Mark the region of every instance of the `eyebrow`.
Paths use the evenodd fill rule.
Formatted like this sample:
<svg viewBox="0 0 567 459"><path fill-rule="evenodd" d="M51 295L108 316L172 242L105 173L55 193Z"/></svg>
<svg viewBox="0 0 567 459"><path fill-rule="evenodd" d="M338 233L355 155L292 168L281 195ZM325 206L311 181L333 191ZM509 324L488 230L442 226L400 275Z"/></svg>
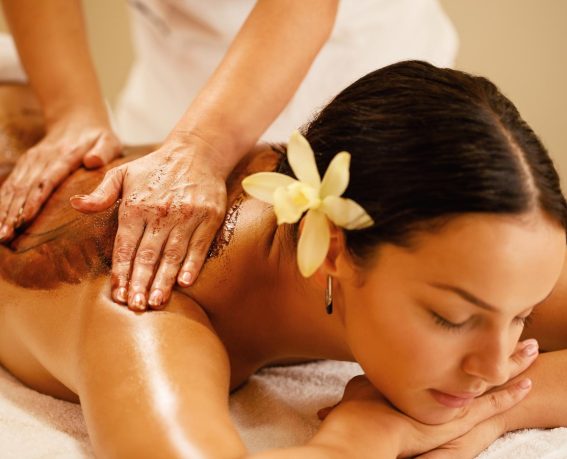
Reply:
<svg viewBox="0 0 567 459"><path fill-rule="evenodd" d="M439 289L450 291L455 293L466 301L483 309L491 311L498 311L498 308L480 299L471 293L459 287L451 285L440 283L430 283L428 284ZM546 301L552 294L554 290L554 288L544 299L533 306L535 307Z"/></svg>

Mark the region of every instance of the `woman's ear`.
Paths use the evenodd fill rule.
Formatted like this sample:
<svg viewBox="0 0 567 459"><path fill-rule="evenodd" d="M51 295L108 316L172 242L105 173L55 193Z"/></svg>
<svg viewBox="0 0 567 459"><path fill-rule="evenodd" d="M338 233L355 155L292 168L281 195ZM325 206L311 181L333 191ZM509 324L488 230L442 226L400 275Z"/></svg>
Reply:
<svg viewBox="0 0 567 459"><path fill-rule="evenodd" d="M350 258L346 249L345 235L342 229L329 222L330 238L328 251L324 261L314 274L314 278L321 286L326 287L327 283L327 277L330 276L336 278L344 276L347 273L344 273L345 263Z"/></svg>

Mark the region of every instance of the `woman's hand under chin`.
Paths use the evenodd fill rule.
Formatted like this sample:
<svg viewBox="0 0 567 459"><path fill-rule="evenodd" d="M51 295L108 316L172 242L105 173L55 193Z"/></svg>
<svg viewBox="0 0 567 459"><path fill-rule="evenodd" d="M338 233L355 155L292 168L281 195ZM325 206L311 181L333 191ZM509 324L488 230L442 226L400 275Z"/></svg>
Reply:
<svg viewBox="0 0 567 459"><path fill-rule="evenodd" d="M474 458L502 435L515 429L509 420L510 416L515 417L518 409L522 410L522 406L513 405L510 409L506 409L480 422L463 435L441 445L435 449L419 456L420 459L451 459ZM528 376L532 374L532 365L536 360L538 353L532 354L527 348L538 342L531 339L519 343L511 359L511 372L509 381L502 386L490 390L482 397L487 397L507 389L512 388L520 383ZM529 369L531 370L524 374Z"/></svg>
<svg viewBox="0 0 567 459"><path fill-rule="evenodd" d="M520 343L511 358L509 382L477 398L456 418L443 424L431 425L422 423L401 412L391 405L363 374L354 378L347 384L342 401L334 407L326 408L319 411L319 417L324 420L321 430L331 434L337 443L341 443L341 439L348 439L349 454L355 453L358 458L371 457L379 444L382 448L385 442L391 446L391 457L419 457L423 459L473 458L507 430L504 414L519 403L527 395L531 388L531 380L521 375L536 359L537 355L522 352L531 341Z"/></svg>

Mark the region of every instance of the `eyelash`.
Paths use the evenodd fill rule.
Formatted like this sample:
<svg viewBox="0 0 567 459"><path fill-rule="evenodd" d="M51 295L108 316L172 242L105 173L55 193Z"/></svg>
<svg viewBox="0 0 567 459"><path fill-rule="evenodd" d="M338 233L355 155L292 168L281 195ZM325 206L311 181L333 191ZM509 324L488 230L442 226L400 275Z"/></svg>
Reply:
<svg viewBox="0 0 567 459"><path fill-rule="evenodd" d="M451 331L460 331L466 323L465 322L458 324L453 323L447 320L436 313L432 311L430 311L435 323L441 327ZM513 323L520 326L524 327L529 324L532 320L532 312L528 316L522 317L516 317L513 319Z"/></svg>

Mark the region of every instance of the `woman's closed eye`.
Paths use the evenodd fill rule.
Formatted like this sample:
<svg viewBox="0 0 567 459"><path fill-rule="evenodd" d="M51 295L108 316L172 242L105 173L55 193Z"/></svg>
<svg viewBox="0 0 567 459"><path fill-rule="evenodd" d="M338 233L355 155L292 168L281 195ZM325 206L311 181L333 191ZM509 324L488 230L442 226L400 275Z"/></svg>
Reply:
<svg viewBox="0 0 567 459"><path fill-rule="evenodd" d="M443 328L450 330L455 331L461 330L466 324L470 319L457 323L448 320L430 309L430 313L436 324Z"/></svg>
<svg viewBox="0 0 567 459"><path fill-rule="evenodd" d="M436 324L443 328L454 331L462 330L464 326L468 323L470 319L460 322L456 323L448 320L434 311L430 310L430 313ZM515 317L512 322L515 325L521 326L523 327L527 325L531 322L532 318L533 311L526 315Z"/></svg>

